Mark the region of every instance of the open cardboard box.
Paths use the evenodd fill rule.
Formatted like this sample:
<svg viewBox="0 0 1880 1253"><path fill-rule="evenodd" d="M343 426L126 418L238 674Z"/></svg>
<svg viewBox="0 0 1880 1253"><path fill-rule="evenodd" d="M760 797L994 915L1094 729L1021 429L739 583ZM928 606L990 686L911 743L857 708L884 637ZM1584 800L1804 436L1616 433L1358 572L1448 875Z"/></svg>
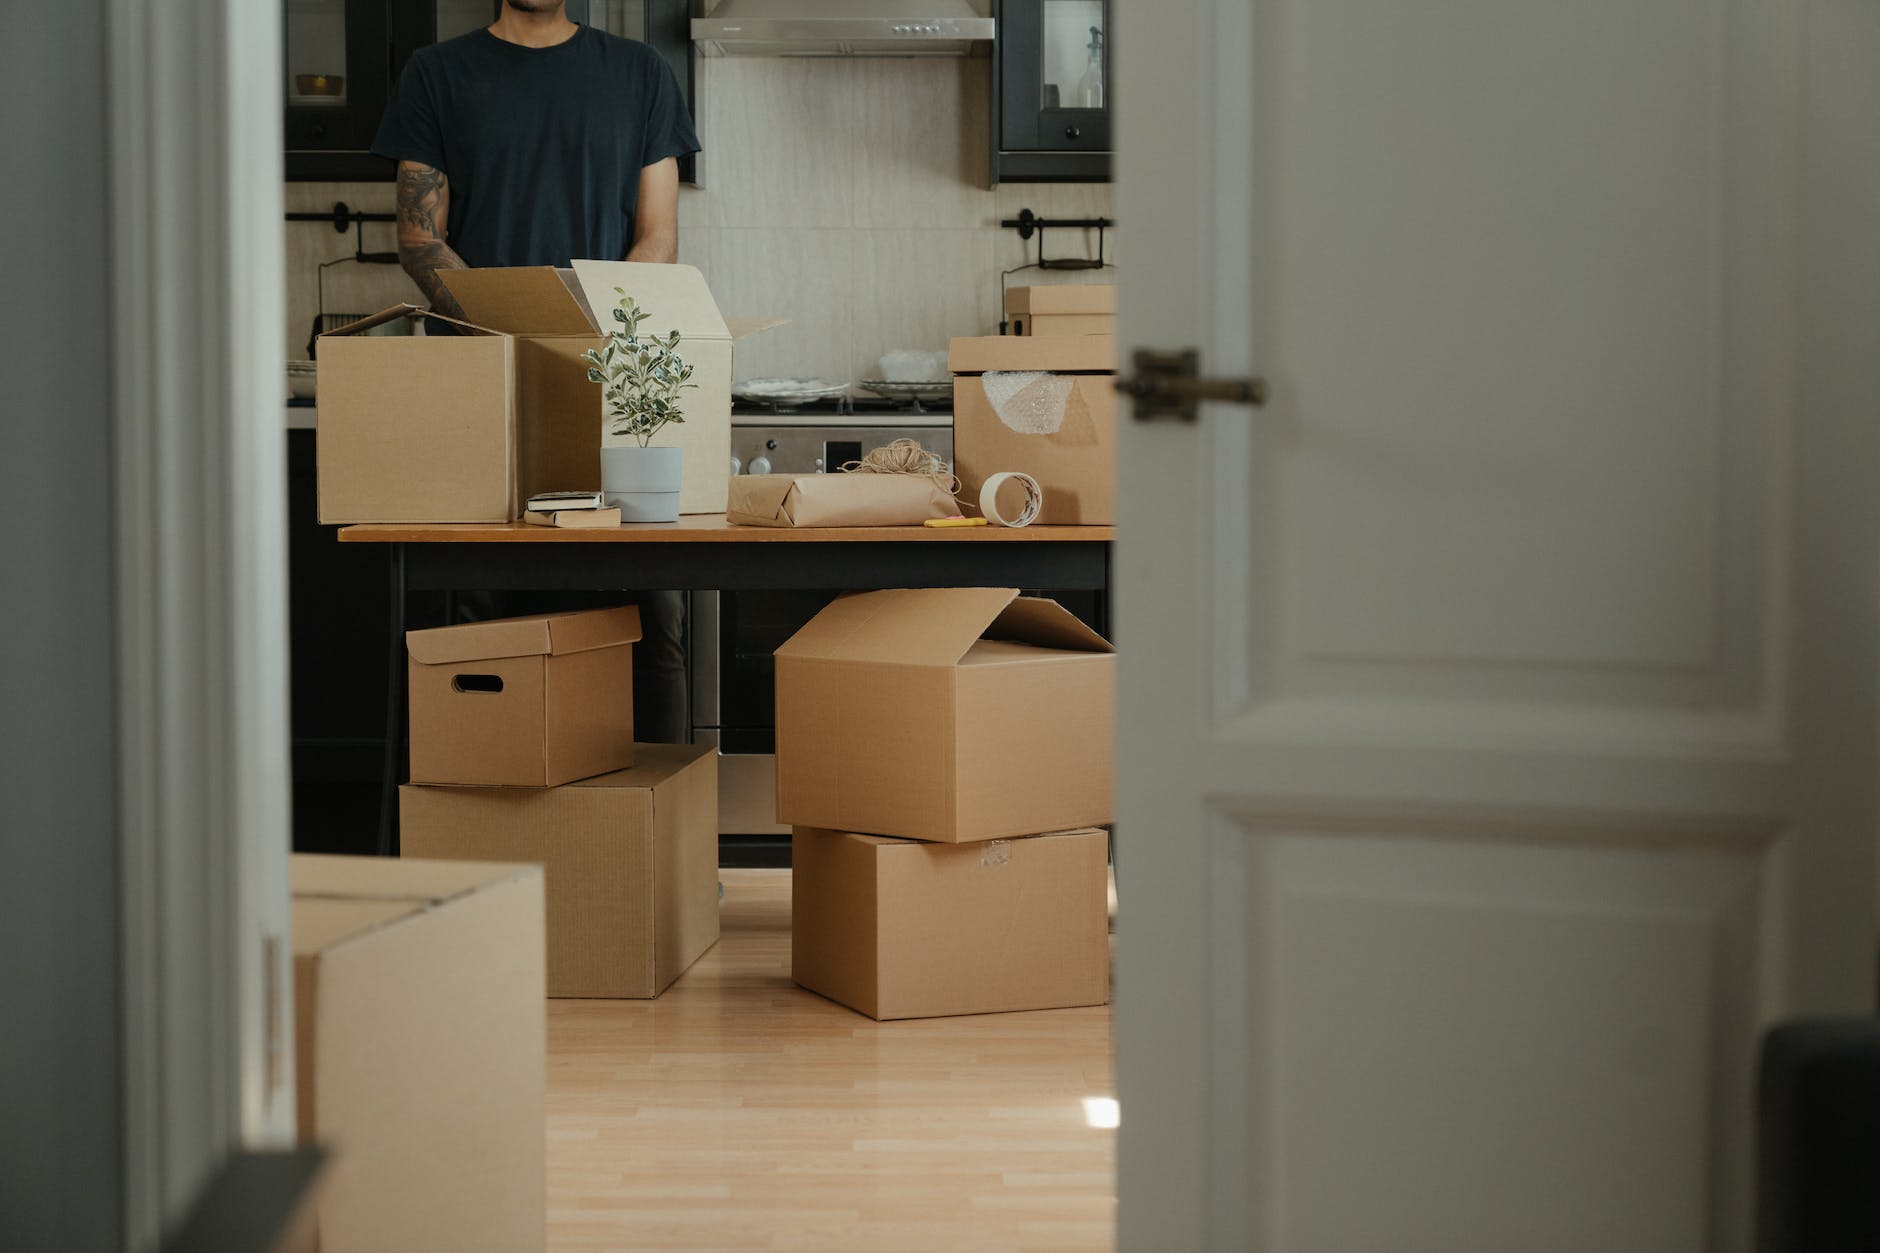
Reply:
<svg viewBox="0 0 1880 1253"><path fill-rule="evenodd" d="M779 823L959 843L1104 824L1113 819L1114 650L1109 643L1053 601L1021 597L1014 588L891 589L841 597L812 619L775 653L778 816Z"/></svg>
<svg viewBox="0 0 1880 1253"><path fill-rule="evenodd" d="M453 334L383 337L364 333L398 318L450 322L406 304L326 333L320 340L319 496L321 522L507 522L519 517L522 503L537 492L600 488L599 447L629 441L606 434L603 399L580 358L613 324L614 286L624 287L652 315L642 329L651 334L679 330L697 389L683 393L684 423L666 426L654 443L685 449L681 512L722 513L729 479L732 342L782 322L722 317L701 273L691 266L578 260L573 271L528 267L444 271L440 276L469 319Z"/></svg>
<svg viewBox="0 0 1880 1253"><path fill-rule="evenodd" d="M998 472L1023 471L1039 483L1044 497L1037 523L1070 525L1115 523L1116 438L1115 341L1111 335L1042 335L954 338L948 362L954 377L955 471L962 483L961 500L976 502L985 479ZM1003 422L988 398L981 375L991 371L1052 373L1074 375L1061 426L1051 434L1028 434L1013 430Z"/></svg>
<svg viewBox="0 0 1880 1253"><path fill-rule="evenodd" d="M585 410L591 423L584 436L593 467L587 479L559 486L567 491L599 486L599 447L631 443L630 437L609 435L599 385L588 382L580 354L599 345L602 335L613 328L620 286L650 315L640 328L644 334L681 333L680 354L694 366L693 389L681 394L684 422L667 426L653 438L653 445L684 449L680 506L681 513L717 513L725 511L729 479L732 348L734 341L783 323L759 319L726 320L699 270L691 266L576 259L572 271L533 267L447 271L440 276L472 322L517 337L517 390L521 412L548 408L558 413Z"/></svg>

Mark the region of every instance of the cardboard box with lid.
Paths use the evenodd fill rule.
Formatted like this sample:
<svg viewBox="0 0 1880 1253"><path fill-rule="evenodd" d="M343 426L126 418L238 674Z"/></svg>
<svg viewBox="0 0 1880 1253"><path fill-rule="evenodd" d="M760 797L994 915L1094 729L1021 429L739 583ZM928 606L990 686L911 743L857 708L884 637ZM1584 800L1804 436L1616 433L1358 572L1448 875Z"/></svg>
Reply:
<svg viewBox="0 0 1880 1253"><path fill-rule="evenodd" d="M986 479L995 473L1017 471L1031 476L1042 488L1043 500L1038 524L1114 524L1115 518L1116 441L1115 340L1107 335L960 337L952 341L948 364L954 376L954 433L955 471L962 483L961 500L974 504ZM1003 422L986 393L982 375L992 371L1070 375L1072 383L1059 426L1049 434L1023 434Z"/></svg>
<svg viewBox="0 0 1880 1253"><path fill-rule="evenodd" d="M547 990L550 997L652 998L666 989L719 938L717 752L713 746L641 744L633 768L553 788L533 789L405 785L399 794L402 857L531 862L544 866L547 919Z"/></svg>
<svg viewBox="0 0 1880 1253"><path fill-rule="evenodd" d="M780 823L946 842L971 842L1107 823L1113 818L1114 648L1054 601L1021 597L1014 588L882 590L841 597L818 614L776 652L777 819Z"/></svg>
<svg viewBox="0 0 1880 1253"><path fill-rule="evenodd" d="M632 606L485 621L407 633L411 780L420 783L544 788L625 768L633 763L632 644L641 637L638 609Z"/></svg>
<svg viewBox="0 0 1880 1253"><path fill-rule="evenodd" d="M1113 285L1067 284L1010 287L1005 294L1006 319L1012 336L1075 335L1099 334L1113 336L1116 332L1116 290Z"/></svg>
<svg viewBox="0 0 1880 1253"><path fill-rule="evenodd" d="M653 442L685 449L681 512L723 512L729 475L732 341L781 323L760 319L725 320L694 266L577 260L574 270L528 267L446 271L440 277L467 316L456 334L378 338L363 332L398 317L446 322L404 305L322 335L319 350L319 489L321 522L507 522L520 516L522 502L537 492L596 489L600 486L599 447L628 440L607 434L601 388L587 379L581 356L614 326L615 286L625 287L651 316L641 329L648 333L681 332L681 353L695 366L694 389L683 393L684 422L664 428Z"/></svg>
<svg viewBox="0 0 1880 1253"><path fill-rule="evenodd" d="M316 1198L321 1253L373 1253L388 1249L449 1249L466 1253L525 1253L545 1247L545 1022L542 873L539 867L296 855L291 864L298 1124L301 1141L332 1150Z"/></svg>
<svg viewBox="0 0 1880 1253"><path fill-rule="evenodd" d="M792 839L792 978L800 985L879 1020L1097 1005L1108 1000L1107 834L1099 830L1068 831L962 846L798 827Z"/></svg>

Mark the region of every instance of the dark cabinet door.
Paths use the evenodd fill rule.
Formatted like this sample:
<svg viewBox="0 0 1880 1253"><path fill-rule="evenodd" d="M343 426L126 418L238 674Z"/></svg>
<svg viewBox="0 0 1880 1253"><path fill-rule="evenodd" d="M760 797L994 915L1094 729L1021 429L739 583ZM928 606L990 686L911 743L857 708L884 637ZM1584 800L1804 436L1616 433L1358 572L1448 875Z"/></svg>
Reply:
<svg viewBox="0 0 1880 1253"><path fill-rule="evenodd" d="M995 76L996 82L994 181L1107 181L1111 141L1110 0L1003 0L999 7Z"/></svg>

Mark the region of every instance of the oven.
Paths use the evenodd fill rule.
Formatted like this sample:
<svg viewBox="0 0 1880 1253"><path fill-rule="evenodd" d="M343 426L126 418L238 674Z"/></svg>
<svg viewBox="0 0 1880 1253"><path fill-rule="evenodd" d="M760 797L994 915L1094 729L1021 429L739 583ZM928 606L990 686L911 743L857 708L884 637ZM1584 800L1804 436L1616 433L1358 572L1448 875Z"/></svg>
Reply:
<svg viewBox="0 0 1880 1253"><path fill-rule="evenodd" d="M689 628L692 742L716 744L720 750L720 854L727 864L788 864L788 828L775 824L774 651L837 595L839 589L691 593ZM952 461L952 413L923 410L916 404L844 398L788 410L758 409L739 401L733 412L732 473L838 473L842 465L899 439L910 439Z"/></svg>

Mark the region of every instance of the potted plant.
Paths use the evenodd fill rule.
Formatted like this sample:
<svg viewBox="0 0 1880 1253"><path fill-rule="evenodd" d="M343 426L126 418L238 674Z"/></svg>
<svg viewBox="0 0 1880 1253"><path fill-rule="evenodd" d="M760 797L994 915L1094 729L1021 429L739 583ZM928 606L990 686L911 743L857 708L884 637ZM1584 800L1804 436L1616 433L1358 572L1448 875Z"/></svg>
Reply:
<svg viewBox="0 0 1880 1253"><path fill-rule="evenodd" d="M690 383L694 367L679 354L680 334L676 329L665 336L639 334L639 325L649 317L621 287L614 288L620 299L612 315L617 327L608 334L604 347L584 352L588 380L602 385L610 434L631 436L636 444L601 447L601 483L608 505L620 507L623 521L677 521L681 485L682 449L649 446L652 437L669 423L684 423L679 394L698 385Z"/></svg>

